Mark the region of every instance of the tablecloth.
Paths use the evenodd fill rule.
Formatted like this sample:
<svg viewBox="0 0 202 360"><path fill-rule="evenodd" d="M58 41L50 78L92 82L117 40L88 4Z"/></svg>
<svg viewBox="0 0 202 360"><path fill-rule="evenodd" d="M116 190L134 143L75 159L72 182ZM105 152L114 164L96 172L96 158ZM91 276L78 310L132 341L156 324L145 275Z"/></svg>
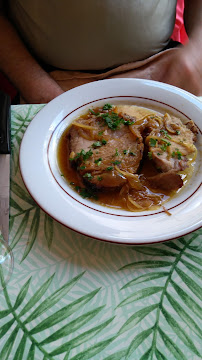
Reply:
<svg viewBox="0 0 202 360"><path fill-rule="evenodd" d="M15 259L12 277L6 288L0 294L0 359L18 360L47 359L82 360L120 360L124 359L133 360L198 360L202 358L202 313L201 309L202 293L201 286L202 264L202 229L198 230L190 234L172 241L156 245L138 246L119 246L89 238L66 228L52 219L38 207L25 188L20 173L18 159L20 144L26 128L35 115L44 105L16 105L11 108L12 116L11 191L10 200L10 243Z"/></svg>

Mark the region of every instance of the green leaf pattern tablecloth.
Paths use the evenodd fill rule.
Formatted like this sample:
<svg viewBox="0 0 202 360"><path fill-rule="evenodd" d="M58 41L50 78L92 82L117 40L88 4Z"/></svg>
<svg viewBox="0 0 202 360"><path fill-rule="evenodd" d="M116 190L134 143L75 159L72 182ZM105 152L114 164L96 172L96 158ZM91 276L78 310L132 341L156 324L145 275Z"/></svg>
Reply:
<svg viewBox="0 0 202 360"><path fill-rule="evenodd" d="M12 145L11 168L10 225L10 243L13 250L15 261L13 275L6 289L0 293L0 359L18 360L47 359L82 360L120 360L124 359L133 360L198 360L202 358L202 312L201 308L202 294L201 284L202 266L202 231L199 230L176 240L153 246L128 247L114 245L89 238L69 230L52 219L40 209L28 193L21 178L18 161L19 149L22 137L29 123L43 105L12 105Z"/></svg>

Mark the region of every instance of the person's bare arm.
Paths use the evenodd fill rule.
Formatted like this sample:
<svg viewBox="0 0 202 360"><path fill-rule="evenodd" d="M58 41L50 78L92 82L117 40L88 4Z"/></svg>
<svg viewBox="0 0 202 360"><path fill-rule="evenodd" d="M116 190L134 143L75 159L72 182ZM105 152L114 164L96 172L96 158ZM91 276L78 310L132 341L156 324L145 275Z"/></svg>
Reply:
<svg viewBox="0 0 202 360"><path fill-rule="evenodd" d="M202 95L202 0L185 0L185 10L184 15L185 27L189 37L188 43L177 51L175 53L173 57L168 65L167 70L165 76L162 80L163 81L181 88L187 90L196 95Z"/></svg>
<svg viewBox="0 0 202 360"><path fill-rule="evenodd" d="M9 79L18 90L27 103L46 103L48 102L57 96L63 93L63 91L60 87L40 66L31 55L18 35L15 29L3 13L3 1L0 0L0 69Z"/></svg>

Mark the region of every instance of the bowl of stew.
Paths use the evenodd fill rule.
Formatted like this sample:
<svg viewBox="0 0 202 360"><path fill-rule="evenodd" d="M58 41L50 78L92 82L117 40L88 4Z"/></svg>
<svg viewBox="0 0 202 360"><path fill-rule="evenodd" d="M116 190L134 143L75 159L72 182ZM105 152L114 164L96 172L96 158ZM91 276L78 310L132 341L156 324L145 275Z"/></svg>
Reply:
<svg viewBox="0 0 202 360"><path fill-rule="evenodd" d="M85 235L101 240L122 244L138 244L153 243L172 239L190 232L201 226L200 212L201 208L201 133L202 103L194 96L175 87L153 81L136 79L114 79L94 82L72 89L55 99L43 108L28 127L22 142L20 154L20 163L22 175L26 186L32 196L45 211L62 224ZM37 151L32 153L32 147L37 138ZM29 152L32 159L31 163L26 160Z"/></svg>

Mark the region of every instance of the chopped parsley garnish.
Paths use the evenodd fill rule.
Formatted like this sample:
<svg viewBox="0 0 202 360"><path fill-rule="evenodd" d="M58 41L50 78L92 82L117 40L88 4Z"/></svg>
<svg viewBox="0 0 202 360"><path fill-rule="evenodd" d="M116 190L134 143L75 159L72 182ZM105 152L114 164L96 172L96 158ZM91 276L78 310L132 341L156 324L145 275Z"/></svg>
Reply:
<svg viewBox="0 0 202 360"><path fill-rule="evenodd" d="M108 113L100 114L101 118L105 121L106 124L110 129L115 130L118 128L119 128L120 124L123 123L123 118L119 116L119 115L114 112L111 112L111 114Z"/></svg>
<svg viewBox="0 0 202 360"><path fill-rule="evenodd" d="M169 136L167 131L163 129L161 129L160 132L163 133L166 138L171 139L171 137Z"/></svg>
<svg viewBox="0 0 202 360"><path fill-rule="evenodd" d="M82 170L86 168L87 167L83 165L82 167L81 165L79 169Z"/></svg>
<svg viewBox="0 0 202 360"><path fill-rule="evenodd" d="M177 149L176 153L179 160L182 158L182 155L180 151L178 150Z"/></svg>
<svg viewBox="0 0 202 360"><path fill-rule="evenodd" d="M102 145L103 144L99 141L97 141L93 143L92 146L94 148L101 147Z"/></svg>
<svg viewBox="0 0 202 360"><path fill-rule="evenodd" d="M89 180L93 179L93 177L91 173L85 173L83 176L83 177L88 179Z"/></svg>
<svg viewBox="0 0 202 360"><path fill-rule="evenodd" d="M165 142L167 146L170 146L172 144L170 142L164 139L161 139L162 142L163 140L164 144Z"/></svg>
<svg viewBox="0 0 202 360"><path fill-rule="evenodd" d="M171 143L164 139L162 139L160 140L164 142L164 144L160 147L162 151L166 151L168 146L172 145L171 144Z"/></svg>
<svg viewBox="0 0 202 360"><path fill-rule="evenodd" d="M123 124L126 125L133 125L134 123L134 121L132 120L127 120L123 119Z"/></svg>
<svg viewBox="0 0 202 360"><path fill-rule="evenodd" d="M93 114L94 115L96 115L95 111L91 109L89 109L89 112Z"/></svg>
<svg viewBox="0 0 202 360"><path fill-rule="evenodd" d="M107 143L108 142L104 139L101 140L101 141L103 145L106 145Z"/></svg>
<svg viewBox="0 0 202 360"><path fill-rule="evenodd" d="M148 152L148 156L149 160L152 160L153 159L152 154L152 152Z"/></svg>
<svg viewBox="0 0 202 360"><path fill-rule="evenodd" d="M103 131L99 131L98 134L98 136L100 136L104 133L104 129Z"/></svg>
<svg viewBox="0 0 202 360"><path fill-rule="evenodd" d="M113 109L113 105L109 104L105 104L102 109L104 111L109 110L108 112L100 113L96 113L93 109L89 109L89 112L98 117L104 120L105 123L110 129L115 130L119 128L121 124L127 125L131 125L135 123L134 122L132 119L125 119L121 116L120 116L111 109ZM98 135L100 136L104 131L103 132L99 132Z"/></svg>
<svg viewBox="0 0 202 360"><path fill-rule="evenodd" d="M92 198L96 200L98 200L98 199L97 195L92 192L89 190L85 188L81 188L80 186L75 186L75 190L84 198L89 198L93 199Z"/></svg>
<svg viewBox="0 0 202 360"><path fill-rule="evenodd" d="M179 135L180 134L180 130L176 130L176 134Z"/></svg>
<svg viewBox="0 0 202 360"><path fill-rule="evenodd" d="M116 151L114 156L119 156L119 153L117 148L116 147Z"/></svg>
<svg viewBox="0 0 202 360"><path fill-rule="evenodd" d="M117 165L121 163L121 161L117 160L116 160L112 162L112 164Z"/></svg>
<svg viewBox="0 0 202 360"><path fill-rule="evenodd" d="M123 150L123 154L126 155L127 154L127 150Z"/></svg>
<svg viewBox="0 0 202 360"><path fill-rule="evenodd" d="M93 162L96 163L99 167L102 161L102 158L98 158L100 159L97 159Z"/></svg>
<svg viewBox="0 0 202 360"><path fill-rule="evenodd" d="M136 153L131 151L130 150L129 154L135 156L136 156Z"/></svg>
<svg viewBox="0 0 202 360"><path fill-rule="evenodd" d="M107 143L108 142L104 139L100 140L102 141L97 141L92 144L93 149L94 148L101 147L102 145L106 145Z"/></svg>
<svg viewBox="0 0 202 360"><path fill-rule="evenodd" d="M78 152L75 157L69 161L80 159L78 158L82 158L84 162L85 161L90 157L94 154L93 153L92 150L90 150L86 152L82 149L79 154Z"/></svg>
<svg viewBox="0 0 202 360"><path fill-rule="evenodd" d="M64 174L60 174L62 178L63 176L64 178Z"/></svg>
<svg viewBox="0 0 202 360"><path fill-rule="evenodd" d="M101 115L99 114L101 113L96 113L93 109L89 109L89 112L94 115L97 116Z"/></svg>
<svg viewBox="0 0 202 360"><path fill-rule="evenodd" d="M106 168L107 171L111 171L113 168L114 167L110 166Z"/></svg>
<svg viewBox="0 0 202 360"><path fill-rule="evenodd" d="M168 145L167 144L163 144L160 148L164 153L167 149Z"/></svg>
<svg viewBox="0 0 202 360"><path fill-rule="evenodd" d="M157 139L151 138L150 139L150 145L151 147L155 147L157 142Z"/></svg>
<svg viewBox="0 0 202 360"><path fill-rule="evenodd" d="M176 149L176 151L173 151L171 155L173 158L175 157L176 155L179 161L182 157L182 155L180 151L178 150L180 149Z"/></svg>
<svg viewBox="0 0 202 360"><path fill-rule="evenodd" d="M100 181L103 179L102 176L98 176L97 178L99 182Z"/></svg>
<svg viewBox="0 0 202 360"><path fill-rule="evenodd" d="M112 105L107 103L107 105L106 103L103 107L103 110L108 110L112 109L113 106Z"/></svg>
<svg viewBox="0 0 202 360"><path fill-rule="evenodd" d="M111 113L106 113L100 114L100 117L104 120L106 124L110 129L115 130L119 128L121 124L127 125L131 125L135 122L131 120L126 120L122 117L121 117L116 113L112 111Z"/></svg>
<svg viewBox="0 0 202 360"><path fill-rule="evenodd" d="M83 160L85 161L94 154L93 153L90 149L89 151L84 154L83 155Z"/></svg>

